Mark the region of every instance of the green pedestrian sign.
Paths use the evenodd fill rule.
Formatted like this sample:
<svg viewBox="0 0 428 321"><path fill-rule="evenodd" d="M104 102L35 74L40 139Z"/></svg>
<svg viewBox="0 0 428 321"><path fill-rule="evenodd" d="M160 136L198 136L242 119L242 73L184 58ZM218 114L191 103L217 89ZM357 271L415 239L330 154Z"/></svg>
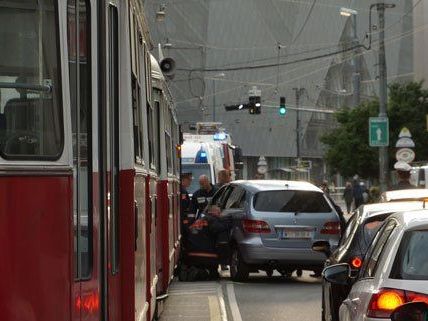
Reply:
<svg viewBox="0 0 428 321"><path fill-rule="evenodd" d="M369 122L369 145L372 147L384 147L389 146L389 122L387 117L370 117Z"/></svg>

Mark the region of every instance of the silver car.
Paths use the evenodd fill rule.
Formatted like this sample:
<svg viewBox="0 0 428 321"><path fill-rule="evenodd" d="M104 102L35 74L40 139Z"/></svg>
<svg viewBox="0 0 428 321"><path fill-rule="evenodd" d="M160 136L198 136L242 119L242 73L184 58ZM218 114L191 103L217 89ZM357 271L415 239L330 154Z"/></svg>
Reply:
<svg viewBox="0 0 428 321"><path fill-rule="evenodd" d="M230 273L233 280L246 280L251 272L265 271L270 277L275 269L285 276L290 276L293 271L311 270L318 274L322 272L326 255L311 250L315 242L328 242L332 250L337 247L340 236L340 219L330 202L319 188L307 182L258 180L256 181L236 181L220 189L214 197L210 206L219 208L223 217L232 217L233 225L230 236L231 246Z"/></svg>

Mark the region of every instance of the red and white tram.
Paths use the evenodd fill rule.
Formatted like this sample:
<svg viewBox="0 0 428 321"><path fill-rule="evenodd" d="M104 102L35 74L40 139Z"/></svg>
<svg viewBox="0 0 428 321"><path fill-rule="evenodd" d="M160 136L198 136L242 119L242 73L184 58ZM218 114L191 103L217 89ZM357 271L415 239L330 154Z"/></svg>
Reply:
<svg viewBox="0 0 428 321"><path fill-rule="evenodd" d="M175 150L179 136L174 104L158 65L150 56L151 44L141 0L22 0L18 1L0 0L0 234L1 254L0 319L6 321L53 321L64 320L151 321L156 311L156 301L166 294L179 251L179 164Z"/></svg>

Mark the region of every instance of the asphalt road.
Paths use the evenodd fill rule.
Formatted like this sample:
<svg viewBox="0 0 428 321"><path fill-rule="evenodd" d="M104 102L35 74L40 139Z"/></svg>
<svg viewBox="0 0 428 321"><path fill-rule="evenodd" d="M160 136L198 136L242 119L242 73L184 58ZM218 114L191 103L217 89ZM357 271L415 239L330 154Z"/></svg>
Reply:
<svg viewBox="0 0 428 321"><path fill-rule="evenodd" d="M309 277L310 272L305 272L302 278L298 278L295 276L289 279L285 279L276 274L271 278L267 278L264 272L257 274L252 274L250 280L245 283L236 283L227 278L222 278L221 282L226 303L226 307L228 315L228 321L316 321L321 320L321 280Z"/></svg>

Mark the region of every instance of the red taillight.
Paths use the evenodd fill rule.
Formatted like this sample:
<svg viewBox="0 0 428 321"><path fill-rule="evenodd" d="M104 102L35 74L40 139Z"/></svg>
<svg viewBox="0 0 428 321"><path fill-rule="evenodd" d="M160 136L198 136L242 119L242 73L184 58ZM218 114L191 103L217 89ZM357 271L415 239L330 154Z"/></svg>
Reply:
<svg viewBox="0 0 428 321"><path fill-rule="evenodd" d="M340 222L326 222L320 232L322 234L335 235L340 234L341 231Z"/></svg>
<svg viewBox="0 0 428 321"><path fill-rule="evenodd" d="M392 312L398 307L406 303L415 302L424 302L428 303L428 295L412 292L394 289L384 288L386 289L381 289L378 293L373 295L370 302L367 314L368 317L375 318L389 318Z"/></svg>
<svg viewBox="0 0 428 321"><path fill-rule="evenodd" d="M91 293L84 295L81 298L80 296L76 297L75 306L77 311L84 311L88 313L93 313L99 310L99 297L98 293L93 292L95 293Z"/></svg>
<svg viewBox="0 0 428 321"><path fill-rule="evenodd" d="M428 304L428 295L414 292L406 291L406 297L409 303L410 302L423 302Z"/></svg>
<svg viewBox="0 0 428 321"><path fill-rule="evenodd" d="M362 257L357 256L353 257L350 261L351 265L352 268L356 269L360 269L362 265L363 262L361 258Z"/></svg>
<svg viewBox="0 0 428 321"><path fill-rule="evenodd" d="M272 231L271 230L267 222L259 220L249 220L247 219L242 221L244 231L247 233L269 233Z"/></svg>

